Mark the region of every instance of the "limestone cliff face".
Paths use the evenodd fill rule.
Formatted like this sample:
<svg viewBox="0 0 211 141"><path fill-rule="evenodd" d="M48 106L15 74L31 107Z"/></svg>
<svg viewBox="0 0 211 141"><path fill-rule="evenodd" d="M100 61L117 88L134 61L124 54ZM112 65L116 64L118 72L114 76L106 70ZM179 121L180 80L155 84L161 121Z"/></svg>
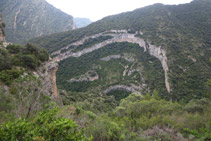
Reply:
<svg viewBox="0 0 211 141"><path fill-rule="evenodd" d="M56 101L61 103L61 101L57 87L56 82L56 73L58 69L58 63L55 61L51 59L49 61L45 63L35 72L33 73L36 75L41 79L42 82L43 80L43 86L42 86L44 89L44 93L49 96L53 99L56 100Z"/></svg>
<svg viewBox="0 0 211 141"><path fill-rule="evenodd" d="M6 43L5 35L3 29L3 25L1 13L0 14L0 42Z"/></svg>

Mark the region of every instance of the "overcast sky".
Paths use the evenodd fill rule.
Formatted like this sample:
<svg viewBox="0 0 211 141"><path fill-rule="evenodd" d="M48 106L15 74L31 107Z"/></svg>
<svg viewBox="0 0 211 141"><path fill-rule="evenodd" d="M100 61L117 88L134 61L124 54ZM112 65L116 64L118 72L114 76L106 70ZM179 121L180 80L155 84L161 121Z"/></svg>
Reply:
<svg viewBox="0 0 211 141"><path fill-rule="evenodd" d="M134 10L134 9L142 7L156 3L171 4L179 4L188 3L193 0L45 0L47 1L51 4L63 11L75 17L82 17L92 19L90 20L95 21L100 19L106 16L111 15L117 14L123 12Z"/></svg>

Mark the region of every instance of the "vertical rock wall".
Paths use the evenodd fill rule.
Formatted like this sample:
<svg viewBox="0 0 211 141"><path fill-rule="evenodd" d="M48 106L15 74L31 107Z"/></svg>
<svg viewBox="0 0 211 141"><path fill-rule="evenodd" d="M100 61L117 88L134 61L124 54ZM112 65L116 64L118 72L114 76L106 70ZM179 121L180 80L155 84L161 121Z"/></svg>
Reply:
<svg viewBox="0 0 211 141"><path fill-rule="evenodd" d="M2 16L0 12L0 42L6 43L5 35L3 29L3 27Z"/></svg>
<svg viewBox="0 0 211 141"><path fill-rule="evenodd" d="M35 72L41 80L43 85L44 93L49 96L59 104L61 105L62 103L62 101L59 94L56 83L56 73L58 69L58 65L57 61L55 61L51 59L52 60L50 60L44 64L39 69L37 72Z"/></svg>

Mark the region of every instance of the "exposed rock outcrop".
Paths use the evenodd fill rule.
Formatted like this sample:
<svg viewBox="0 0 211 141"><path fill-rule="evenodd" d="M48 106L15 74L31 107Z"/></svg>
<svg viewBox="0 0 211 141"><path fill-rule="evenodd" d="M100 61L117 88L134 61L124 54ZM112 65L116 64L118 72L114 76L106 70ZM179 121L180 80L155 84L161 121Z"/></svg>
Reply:
<svg viewBox="0 0 211 141"><path fill-rule="evenodd" d="M103 93L107 94L108 93L114 90L124 90L130 92L134 92L138 94L141 94L140 91L137 90L138 87L129 86L123 85L114 85L116 86L112 86L106 89L106 91L105 89ZM141 90L141 88L138 89Z"/></svg>
<svg viewBox="0 0 211 141"><path fill-rule="evenodd" d="M78 78L73 78L67 81L70 83L77 82L90 81L94 81L99 79L99 75L97 74L98 73L93 70L91 70L86 73L87 74L82 75Z"/></svg>
<svg viewBox="0 0 211 141"><path fill-rule="evenodd" d="M103 61L108 61L112 59L120 59L121 58L129 62L134 62L135 60L132 54L123 53L125 54L121 55L119 54L115 55L111 55L100 59Z"/></svg>
<svg viewBox="0 0 211 141"><path fill-rule="evenodd" d="M39 68L37 72L35 72L39 77L43 82L44 80L43 86L45 89L44 93L48 95L52 98L57 100L60 99L59 94L56 83L56 73L58 69L58 63L56 61L52 60L49 61L45 63Z"/></svg>
<svg viewBox="0 0 211 141"><path fill-rule="evenodd" d="M166 51L160 47L158 47L149 43L144 41L145 40L135 36L137 35L135 34L126 33L128 32L125 30L113 30L109 31L97 34L92 36L86 37L81 40L71 44L53 53L51 54L57 57L53 58L58 61L61 61L70 57L79 57L85 54L92 52L105 46L109 44L120 42L126 42L138 44L141 47L143 47L145 52L148 51L150 55L151 55L157 58L161 62L165 75L165 82L166 88L168 92L171 92L170 83L169 85L168 76L168 71L169 71L167 62ZM69 50L63 53L61 53L61 50L63 49L67 49L71 46L76 46L76 47L83 44L87 39L100 37L101 36L113 36L113 38L107 40L100 43L94 45L90 47L77 52L72 52L72 50ZM111 58L104 58L104 60L107 60L112 58L113 57L116 58L120 57L118 56L114 56L110 57Z"/></svg>
<svg viewBox="0 0 211 141"><path fill-rule="evenodd" d="M162 47L157 47L153 45L149 44L149 48L147 49L149 49L149 53L153 56L154 56L159 59L162 65L165 75L165 83L167 91L169 92L171 91L170 86L168 79L168 71L169 71L167 63L166 51L162 49L160 48Z"/></svg>
<svg viewBox="0 0 211 141"><path fill-rule="evenodd" d="M121 55L119 54L117 55L111 55L100 59L103 61L108 61L112 59L117 59L121 58Z"/></svg>
<svg viewBox="0 0 211 141"><path fill-rule="evenodd" d="M2 45L6 44L5 34L4 33L3 29L3 25L1 13L0 14L0 43L2 43Z"/></svg>

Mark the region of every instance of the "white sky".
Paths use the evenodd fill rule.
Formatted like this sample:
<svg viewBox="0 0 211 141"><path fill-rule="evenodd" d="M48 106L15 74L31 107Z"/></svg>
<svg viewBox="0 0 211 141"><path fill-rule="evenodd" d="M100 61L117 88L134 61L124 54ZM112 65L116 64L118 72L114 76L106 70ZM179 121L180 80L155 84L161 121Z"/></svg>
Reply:
<svg viewBox="0 0 211 141"><path fill-rule="evenodd" d="M106 16L117 14L123 12L130 11L139 8L156 3L171 4L177 4L188 3L193 0L45 0L48 1L48 2L64 12L69 14L73 16L74 17L79 17L88 18L94 21L101 19Z"/></svg>

